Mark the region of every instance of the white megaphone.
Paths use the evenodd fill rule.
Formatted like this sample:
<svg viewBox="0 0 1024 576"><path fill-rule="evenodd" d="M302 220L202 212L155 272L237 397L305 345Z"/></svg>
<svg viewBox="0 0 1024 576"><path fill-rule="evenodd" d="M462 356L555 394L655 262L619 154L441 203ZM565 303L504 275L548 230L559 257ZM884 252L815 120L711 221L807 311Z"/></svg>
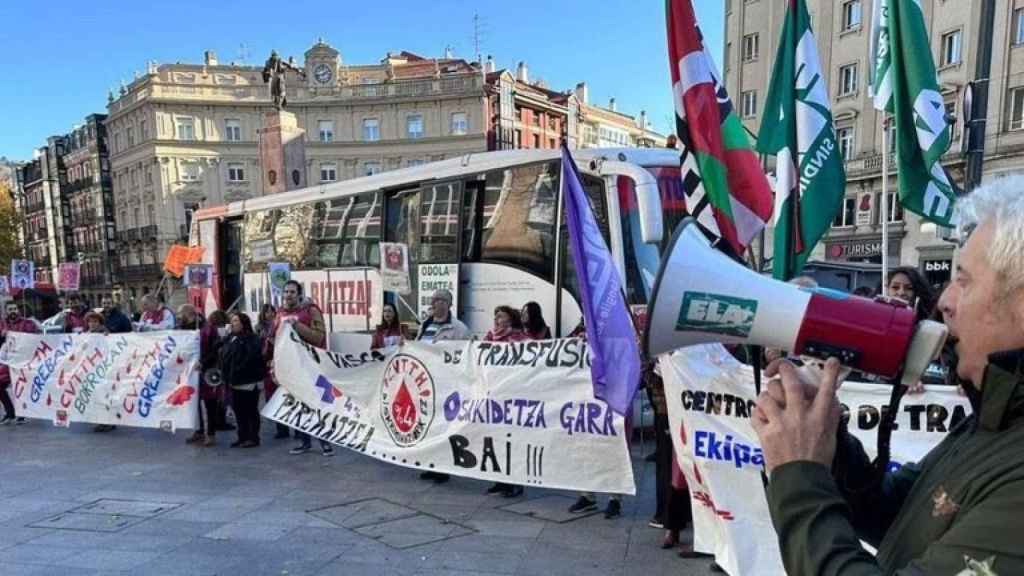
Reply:
<svg viewBox="0 0 1024 576"><path fill-rule="evenodd" d="M899 376L904 385L916 384L929 363L937 356L946 338L947 329L942 323L928 321L916 323L914 309L900 303L863 298L828 289L807 289L765 277L737 263L712 247L691 217L678 225L656 277L649 308L643 344L650 358L681 347L710 342L752 344L819 358L836 357L844 366L890 379Z"/></svg>

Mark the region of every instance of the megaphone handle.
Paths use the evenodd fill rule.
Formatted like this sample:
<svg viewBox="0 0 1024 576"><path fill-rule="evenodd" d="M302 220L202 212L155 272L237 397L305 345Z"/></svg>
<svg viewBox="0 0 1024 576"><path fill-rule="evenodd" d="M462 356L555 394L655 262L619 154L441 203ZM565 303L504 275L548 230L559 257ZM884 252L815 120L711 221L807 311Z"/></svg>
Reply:
<svg viewBox="0 0 1024 576"><path fill-rule="evenodd" d="M888 410L880 422L877 440L877 455L874 463L879 480L883 480L891 459L891 438L894 424L898 413L901 400L907 388L899 383L902 381L902 370L895 380L890 397Z"/></svg>

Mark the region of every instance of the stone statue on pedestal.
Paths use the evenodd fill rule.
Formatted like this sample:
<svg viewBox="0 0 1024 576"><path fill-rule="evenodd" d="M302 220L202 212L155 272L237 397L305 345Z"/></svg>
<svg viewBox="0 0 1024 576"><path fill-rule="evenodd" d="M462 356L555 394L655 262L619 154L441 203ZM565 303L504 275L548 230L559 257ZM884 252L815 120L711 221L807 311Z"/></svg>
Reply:
<svg viewBox="0 0 1024 576"><path fill-rule="evenodd" d="M299 68L295 66L292 57L286 61L281 59L276 52L276 50L272 50L270 57L266 61L262 74L264 82L268 84L270 93L270 97L276 109L281 110L285 107L287 103L285 74L288 69L296 72L305 78L305 73Z"/></svg>

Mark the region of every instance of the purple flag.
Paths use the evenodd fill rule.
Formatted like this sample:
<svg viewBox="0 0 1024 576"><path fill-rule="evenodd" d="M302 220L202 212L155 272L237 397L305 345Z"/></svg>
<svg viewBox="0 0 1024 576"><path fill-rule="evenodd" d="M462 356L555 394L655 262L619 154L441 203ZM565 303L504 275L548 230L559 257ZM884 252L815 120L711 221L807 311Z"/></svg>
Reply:
<svg viewBox="0 0 1024 576"><path fill-rule="evenodd" d="M577 168L567 148L562 146L562 182L564 193L567 225L581 298L581 303L591 358L591 370L595 397L604 400L612 410L623 415L628 414L640 380L640 359L635 330L622 293L622 284L611 255L598 227L581 184Z"/></svg>

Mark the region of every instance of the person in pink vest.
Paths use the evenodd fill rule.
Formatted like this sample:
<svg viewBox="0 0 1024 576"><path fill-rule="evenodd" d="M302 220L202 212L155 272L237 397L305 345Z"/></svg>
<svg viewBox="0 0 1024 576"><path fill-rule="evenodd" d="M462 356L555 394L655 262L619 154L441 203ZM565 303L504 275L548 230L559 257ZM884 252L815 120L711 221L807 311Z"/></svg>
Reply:
<svg viewBox="0 0 1024 576"><path fill-rule="evenodd" d="M284 286L282 296L282 306L278 309L274 325L273 333L275 339L286 324L290 324L301 339L308 344L324 349L326 342L326 332L321 311L313 301L303 298L303 289L301 284L294 280L289 280ZM311 447L311 439L309 435L296 430L295 437L300 443L290 450L290 454L295 455L303 454L309 451ZM334 450L329 442L319 440L323 457L329 457L334 455Z"/></svg>
<svg viewBox="0 0 1024 576"><path fill-rule="evenodd" d="M39 329L35 322L28 318L23 318L17 304L13 302L8 302L5 307L5 316L0 322L0 347L6 341L8 334L12 332L39 333ZM24 417L17 417L14 404L8 391L12 381L9 367L5 364L0 364L0 402L3 406L5 414L0 420L0 424L7 425L14 423L19 425L25 422Z"/></svg>
<svg viewBox="0 0 1024 576"><path fill-rule="evenodd" d="M141 302L143 310L142 316L140 321L137 325L137 331L142 332L168 330L174 329L175 325L175 316L171 310L159 302L153 294L147 293L142 297Z"/></svg>

